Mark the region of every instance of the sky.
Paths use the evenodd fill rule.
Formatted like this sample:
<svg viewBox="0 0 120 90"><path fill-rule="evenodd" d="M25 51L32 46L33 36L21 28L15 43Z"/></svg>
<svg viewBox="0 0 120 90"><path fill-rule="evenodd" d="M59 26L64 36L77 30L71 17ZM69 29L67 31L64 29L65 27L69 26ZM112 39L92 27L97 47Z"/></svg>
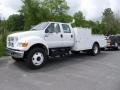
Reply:
<svg viewBox="0 0 120 90"><path fill-rule="evenodd" d="M82 11L84 15L86 18L86 19L91 20L99 20L101 18L102 14L102 12L103 12L105 8L111 8L115 13L119 13L120 9L119 4L120 4L120 0L66 0L71 9L69 11L70 14L72 14L80 10L81 11ZM8 18L10 16L8 15L17 14L18 12L18 11L20 8L22 4L21 0L0 0L0 15L3 19L4 16L4 18Z"/></svg>

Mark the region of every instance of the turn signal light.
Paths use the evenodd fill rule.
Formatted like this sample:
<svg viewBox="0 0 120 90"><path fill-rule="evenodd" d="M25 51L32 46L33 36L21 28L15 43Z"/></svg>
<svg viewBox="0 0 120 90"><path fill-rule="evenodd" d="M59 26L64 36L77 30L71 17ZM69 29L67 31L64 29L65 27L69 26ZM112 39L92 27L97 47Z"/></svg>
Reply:
<svg viewBox="0 0 120 90"><path fill-rule="evenodd" d="M22 43L22 47L27 47L28 45L28 43Z"/></svg>

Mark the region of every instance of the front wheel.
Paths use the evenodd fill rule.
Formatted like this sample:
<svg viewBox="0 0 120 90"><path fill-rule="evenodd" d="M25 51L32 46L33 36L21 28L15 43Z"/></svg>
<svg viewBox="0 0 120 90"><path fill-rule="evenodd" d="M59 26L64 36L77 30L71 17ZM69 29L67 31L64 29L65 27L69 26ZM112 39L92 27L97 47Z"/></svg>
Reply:
<svg viewBox="0 0 120 90"><path fill-rule="evenodd" d="M38 69L43 66L46 60L46 55L43 49L39 48L35 48L31 49L28 53L26 60L26 62L29 68L30 67L32 69Z"/></svg>
<svg viewBox="0 0 120 90"><path fill-rule="evenodd" d="M90 54L94 56L100 53L100 48L98 44L94 44L91 51L90 52L92 53Z"/></svg>

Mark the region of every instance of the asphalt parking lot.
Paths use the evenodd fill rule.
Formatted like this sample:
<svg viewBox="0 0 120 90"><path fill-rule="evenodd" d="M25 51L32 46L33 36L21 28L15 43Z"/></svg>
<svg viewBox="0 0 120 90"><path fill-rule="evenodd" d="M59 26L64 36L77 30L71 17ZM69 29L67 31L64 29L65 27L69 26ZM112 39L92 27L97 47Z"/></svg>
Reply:
<svg viewBox="0 0 120 90"><path fill-rule="evenodd" d="M0 90L120 90L120 51L104 51L106 52L102 52L100 55L93 57L95 56L89 56L84 54L76 55L66 56L63 58L58 58L50 59L44 67L38 70L31 70L27 68L23 62L17 62L13 61L10 57L1 58L0 63Z"/></svg>

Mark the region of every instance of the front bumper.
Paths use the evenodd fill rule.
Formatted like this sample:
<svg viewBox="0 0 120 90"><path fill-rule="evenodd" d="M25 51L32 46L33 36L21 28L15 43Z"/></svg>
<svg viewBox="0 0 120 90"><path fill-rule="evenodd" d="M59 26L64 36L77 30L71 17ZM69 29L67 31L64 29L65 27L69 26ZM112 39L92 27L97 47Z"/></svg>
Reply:
<svg viewBox="0 0 120 90"><path fill-rule="evenodd" d="M24 51L16 50L7 48L7 54L13 57L18 58L23 58L24 56Z"/></svg>

